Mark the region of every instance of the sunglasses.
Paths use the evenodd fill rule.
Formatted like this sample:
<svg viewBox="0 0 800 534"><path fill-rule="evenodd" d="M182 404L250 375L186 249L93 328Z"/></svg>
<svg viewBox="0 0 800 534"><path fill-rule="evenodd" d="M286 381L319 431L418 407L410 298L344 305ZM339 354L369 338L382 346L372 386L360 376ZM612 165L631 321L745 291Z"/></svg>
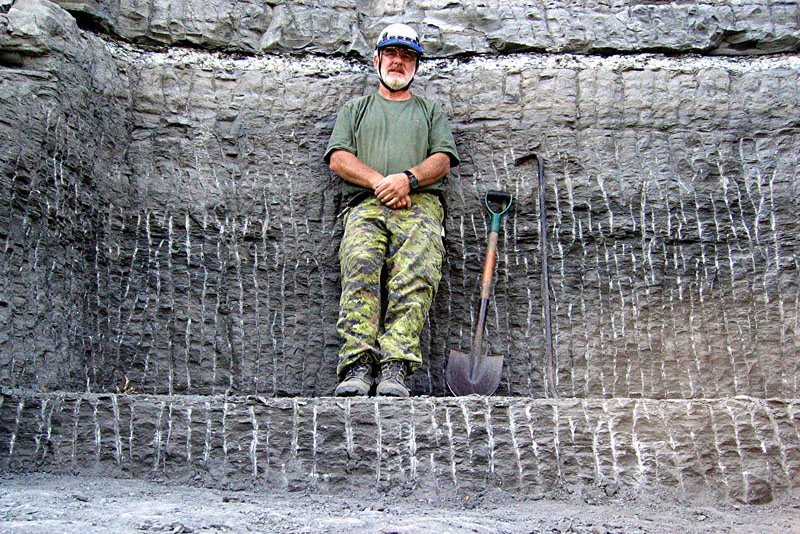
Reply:
<svg viewBox="0 0 800 534"><path fill-rule="evenodd" d="M418 55L414 52L404 48L387 47L387 48L382 49L382 53L385 58L389 59L393 59L398 57L405 62L409 62L416 61Z"/></svg>

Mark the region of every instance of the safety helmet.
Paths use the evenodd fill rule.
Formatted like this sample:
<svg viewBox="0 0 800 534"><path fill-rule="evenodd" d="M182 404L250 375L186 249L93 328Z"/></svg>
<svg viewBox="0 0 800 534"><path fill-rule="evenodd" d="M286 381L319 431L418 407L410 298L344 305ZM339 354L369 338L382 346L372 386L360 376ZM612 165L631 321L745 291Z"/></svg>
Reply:
<svg viewBox="0 0 800 534"><path fill-rule="evenodd" d="M396 23L388 26L380 33L375 49L378 51L387 46L402 46L413 50L421 56L423 54L423 50L419 42L419 38L417 32L407 25L400 23Z"/></svg>
<svg viewBox="0 0 800 534"><path fill-rule="evenodd" d="M397 92L407 90L413 81L413 75L409 82L405 87L398 89L393 89L384 82L381 72L381 50L386 47L393 46L399 46L412 50L417 53L414 75L418 71L420 58L424 52L419 42L419 37L416 31L406 24L398 23L394 23L386 27L380 34L376 44L374 53L378 58L378 76L382 85L391 92Z"/></svg>

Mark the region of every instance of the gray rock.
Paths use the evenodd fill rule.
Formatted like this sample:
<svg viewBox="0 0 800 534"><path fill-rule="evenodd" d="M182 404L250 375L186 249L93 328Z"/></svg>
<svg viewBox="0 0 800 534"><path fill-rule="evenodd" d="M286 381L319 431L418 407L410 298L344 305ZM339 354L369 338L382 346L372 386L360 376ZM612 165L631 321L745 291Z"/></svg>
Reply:
<svg viewBox="0 0 800 534"><path fill-rule="evenodd" d="M375 81L366 66L346 59L286 55L289 45L275 46L279 56L241 57L179 47L160 52L109 40L103 29L134 20L130 6L107 3L64 4L76 14L89 10L96 21L88 26L54 3L24 0L8 8L0 34L3 88L0 103L1 180L0 237L6 246L0 285L0 384L49 390L317 396L331 394L338 341L334 329L339 288L335 245L340 235L338 181L320 160L336 111L347 98L374 90ZM744 394L763 398L797 396L798 349L792 329L798 318L796 131L799 63L795 56L728 58L709 57L526 55L426 62L415 88L447 107L464 162L449 179L446 271L422 342L427 364L414 379L415 394L443 395L446 356L451 348L466 349L472 339L487 220L479 198L488 187L514 191L518 206L504 224L487 336L492 352L506 356L501 394L545 396L550 388L567 397L705 398ZM215 31L185 30L225 6L214 4L190 20L171 7L153 4L153 17L136 19L149 32L124 37L132 42L185 43L217 49ZM533 166L524 161L534 151L545 159L554 362L544 358L537 180ZM494 31L520 7L512 4L463 23ZM569 8L598 13L591 20L607 21L608 7L585 4ZM312 41L324 49L339 38L335 25ZM765 13L748 7L751 16L715 17L745 26ZM712 7L669 3L651 9L708 11ZM578 24L568 11L546 19ZM240 27L246 16L226 10ZM774 29L793 21L775 17ZM728 14L745 7L717 6ZM350 16L349 6L328 6ZM284 20L279 31L295 31Z"/></svg>
<svg viewBox="0 0 800 534"><path fill-rule="evenodd" d="M402 492L417 485L475 491L490 486L525 492L574 490L599 502L623 491L654 485L746 503L767 503L795 487L798 427L794 399L798 394L798 193L797 189L798 59L795 55L758 57L662 56L644 51L762 54L797 49L797 17L785 16L791 4L644 4L627 7L594 3L502 6L408 4L406 14L422 26L431 55L459 59L427 61L414 88L447 108L464 162L449 178L446 271L422 342L427 363L414 379L414 393L442 396L447 352L471 343L487 221L480 198L488 187L514 191L517 207L504 223L487 335L492 353L504 355L503 398L438 399L426 396L399 402L319 400L334 389L338 287L336 245L341 233L338 181L320 159L337 110L346 99L373 90L376 82L363 61L380 26L400 15L399 4L206 4L189 16L184 4L20 1L0 3L0 291L0 385L25 389L0 396L0 464L5 469L89 470L128 476L158 475L230 487L263 484L292 491L349 487L356 483ZM545 358L538 201L533 152L545 161L554 360ZM563 400L543 400L554 390Z"/></svg>
<svg viewBox="0 0 800 534"><path fill-rule="evenodd" d="M427 52L434 57L540 51L559 53L596 53L658 51L733 54L796 52L800 35L794 2L768 2L764 1L683 3L677 2L571 2L563 0L544 3L521 0L510 2L465 2L316 0L290 3L263 3L247 1L219 0L201 3L162 0L145 4L128 0L112 2L62 0L57 2L91 28L101 27L112 35L134 42L162 46L185 46L247 54L275 53L370 56L380 29L390 22L409 21L419 26Z"/></svg>
<svg viewBox="0 0 800 534"><path fill-rule="evenodd" d="M369 399L271 399L174 396L4 393L0 397L0 442L11 445L0 449L0 466L9 471L40 469L132 477L167 477L174 481L191 480L198 471L209 475L204 484L214 487L267 485L272 490L343 492L355 497L374 491L376 483L391 488L437 487L438 494L468 493L459 500L476 505L491 488L527 493L534 489L550 494L576 488L589 502L606 503L610 495L600 488L618 487L628 495L658 487L689 498L708 496L719 501L767 502L777 495L790 495L799 474L797 462L785 461L798 455L796 401L733 399L708 400L594 399L539 400L527 398L424 398L384 401Z"/></svg>
<svg viewBox="0 0 800 534"><path fill-rule="evenodd" d="M56 4L37 0L16 0L9 7L1 19L0 46L4 53L16 53L22 55L42 55L54 50L62 50L74 48L80 41L79 30L74 18L70 16Z"/></svg>

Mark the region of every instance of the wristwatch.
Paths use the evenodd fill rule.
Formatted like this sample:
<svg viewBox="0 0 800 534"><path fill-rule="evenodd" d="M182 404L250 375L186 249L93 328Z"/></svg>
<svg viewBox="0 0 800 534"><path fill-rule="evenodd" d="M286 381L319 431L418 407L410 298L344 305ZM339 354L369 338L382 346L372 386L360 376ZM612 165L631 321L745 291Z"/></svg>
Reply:
<svg viewBox="0 0 800 534"><path fill-rule="evenodd" d="M412 192L413 191L416 190L419 186L419 181L417 177L409 170L404 171L404 173L408 176L410 188Z"/></svg>

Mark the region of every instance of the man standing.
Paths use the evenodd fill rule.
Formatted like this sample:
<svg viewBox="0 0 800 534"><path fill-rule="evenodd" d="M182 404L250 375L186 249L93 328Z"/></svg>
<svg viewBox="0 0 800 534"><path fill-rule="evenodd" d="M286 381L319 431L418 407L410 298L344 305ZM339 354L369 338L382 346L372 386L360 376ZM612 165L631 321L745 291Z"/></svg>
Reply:
<svg viewBox="0 0 800 534"><path fill-rule="evenodd" d="M441 197L444 187L441 180L459 160L447 116L439 105L412 94L410 87L418 68L422 50L417 33L406 24L392 24L381 32L373 56L373 62L379 78L378 92L350 100L339 113L324 157L331 169L343 179L343 192L348 201L343 237L339 252L342 280L342 291L337 329L344 342L339 355L337 396L367 396L376 383L375 393L380 396L408 397L409 391L404 380L422 363L419 337L439 283L444 252L442 240L444 212ZM385 273L386 315L381 319L381 274Z"/></svg>

